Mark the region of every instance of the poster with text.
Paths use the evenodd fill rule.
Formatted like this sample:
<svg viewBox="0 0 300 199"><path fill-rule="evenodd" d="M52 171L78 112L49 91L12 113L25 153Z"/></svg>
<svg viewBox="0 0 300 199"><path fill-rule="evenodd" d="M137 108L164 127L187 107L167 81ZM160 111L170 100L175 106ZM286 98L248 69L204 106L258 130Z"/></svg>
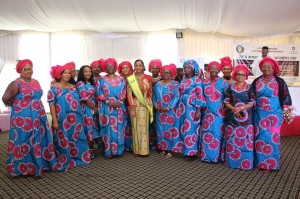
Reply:
<svg viewBox="0 0 300 199"><path fill-rule="evenodd" d="M294 77L299 76L300 46L298 45L268 45L269 51L268 56L273 58L279 62L280 68L280 72L279 76L290 77ZM251 75L255 74L254 70L259 70L259 63L262 58L262 49L263 45L252 44L248 43L238 43L234 42L233 45L233 50L234 54L233 61L234 66L241 64L246 64L251 72L250 76Z"/></svg>

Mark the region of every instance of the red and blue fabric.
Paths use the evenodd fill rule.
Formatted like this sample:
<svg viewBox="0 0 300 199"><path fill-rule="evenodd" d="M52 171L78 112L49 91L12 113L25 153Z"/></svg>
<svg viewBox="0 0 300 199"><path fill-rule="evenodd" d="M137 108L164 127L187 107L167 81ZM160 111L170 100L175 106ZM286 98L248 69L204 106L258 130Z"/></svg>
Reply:
<svg viewBox="0 0 300 199"><path fill-rule="evenodd" d="M157 133L157 149L162 150L172 151L175 146L179 140L179 130L174 124L175 120L176 108L179 98L179 87L178 82L174 81L168 84L162 84L159 80L154 87L153 98L153 105L162 108L169 108L169 110L165 112L156 112L156 118L155 129Z"/></svg>
<svg viewBox="0 0 300 199"><path fill-rule="evenodd" d="M256 108L254 112L255 138L254 166L259 169L266 170L280 170L280 128L282 124L283 118L283 113L280 104L278 96L278 84L273 76L273 79L268 83L264 83L261 77L256 83L255 89L256 97Z"/></svg>
<svg viewBox="0 0 300 199"><path fill-rule="evenodd" d="M87 105L84 101L84 100L88 100L92 102L94 106L96 106L96 102L95 97L96 90L95 86L87 83L86 85L83 81L79 81L77 84L77 90L78 90L81 102L80 103L83 111L84 125L84 130L88 141L93 141L100 136L99 128L99 124L96 115L98 114L94 114L93 109Z"/></svg>
<svg viewBox="0 0 300 199"><path fill-rule="evenodd" d="M60 88L52 86L48 92L48 101L50 105L54 104L56 109L56 115L59 127L58 126L58 130L54 130L53 135L53 139L57 161L55 168L59 171L66 171L76 166L86 165L90 163L91 159L90 152L87 141L84 131L83 116L79 98L79 94L75 88Z"/></svg>
<svg viewBox="0 0 300 199"><path fill-rule="evenodd" d="M225 114L225 110L223 106L223 102L225 97L224 91L229 85L227 81L222 78L218 78L214 81L211 81L211 79L203 80L203 95L205 96L206 102L207 107L203 109L203 114L201 140L201 159L202 161L215 163L219 161L219 160L223 161L224 157L225 148L225 144L223 144L223 137L225 133L225 126L224 122Z"/></svg>
<svg viewBox="0 0 300 199"><path fill-rule="evenodd" d="M246 109L240 112L241 117L236 117L231 110L227 109L226 112L226 117L225 121L226 127L225 140L226 144L225 153L225 162L228 167L232 168L236 168L244 170L249 170L253 169L254 159L254 128L252 118L252 109ZM239 107L244 106L247 104L255 104L255 97L250 85L246 84L241 90L236 85L236 83L232 83L225 91L225 97L224 104L230 104L235 107ZM209 140L208 136L204 137L204 141Z"/></svg>
<svg viewBox="0 0 300 199"><path fill-rule="evenodd" d="M114 155L120 155L123 153L124 149L125 133L127 117L126 113L126 108L123 102L125 101L126 97L126 89L125 82L123 77L117 76L116 78L112 78L104 76L100 79L99 86L97 89L97 98L99 99L98 103L99 113L99 118L100 134L104 144L105 152L105 157L110 157ZM109 107L106 101L108 101L114 104L121 102L123 103L121 107L117 109L113 108L114 107Z"/></svg>
<svg viewBox="0 0 300 199"><path fill-rule="evenodd" d="M12 176L25 175L30 175L41 176L44 170L53 170L56 162L53 143L52 142L52 137L46 115L41 99L43 92L38 81L34 80L33 82L27 83L16 80L19 85L19 92L15 98L14 97L11 113L11 123L10 128L8 149L7 168Z"/></svg>
<svg viewBox="0 0 300 199"><path fill-rule="evenodd" d="M188 79L184 77L179 86L180 98L177 107L176 113L175 126L178 126L180 134L180 141L176 142L176 145L174 146L173 151L181 153L186 156L193 156L198 154L199 148L200 121L200 120L195 121L194 118L197 108L205 107L206 105L205 99L203 95L202 88L202 81L197 75Z"/></svg>

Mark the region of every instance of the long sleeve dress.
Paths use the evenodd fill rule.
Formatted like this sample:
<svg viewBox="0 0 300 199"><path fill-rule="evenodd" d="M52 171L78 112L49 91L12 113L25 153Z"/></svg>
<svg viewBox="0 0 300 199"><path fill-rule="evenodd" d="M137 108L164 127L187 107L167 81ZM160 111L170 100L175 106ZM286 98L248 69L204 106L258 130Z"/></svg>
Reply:
<svg viewBox="0 0 300 199"><path fill-rule="evenodd" d="M200 121L200 120L195 121L194 118L197 108L205 107L206 102L205 101L202 90L202 81L197 75L188 79L184 77L180 84L179 89L180 97L176 113L177 118L176 119L176 127L179 122L180 138L182 142L178 141L175 146L174 150L177 151L179 148L179 152L186 156L193 156L198 154L199 150Z"/></svg>
<svg viewBox="0 0 300 199"><path fill-rule="evenodd" d="M223 103L225 96L224 91L229 85L225 79L221 78L217 78L215 81L211 81L211 79L203 80L203 91L206 101L207 109L206 107L203 111L202 131L201 138L201 160L203 161L216 163L220 160L220 156L224 155L224 151L221 151L222 144L223 145L223 150L225 150L225 145L222 143L224 142L223 137L225 133L225 126L224 121L225 115L225 111ZM206 140L208 136L210 139Z"/></svg>
<svg viewBox="0 0 300 199"><path fill-rule="evenodd" d="M268 83L264 83L262 76L254 80L252 84L256 98L256 107L254 111L255 137L254 165L254 167L265 170L280 170L280 129L282 124L283 118L283 108L292 104L292 101L286 84L284 80L274 75Z"/></svg>
<svg viewBox="0 0 300 199"><path fill-rule="evenodd" d="M133 144L133 152L134 154L143 155L148 155L149 153L149 132L150 114L149 110L142 105L136 97L132 89L135 89L131 87L130 83L128 83L127 88L127 92L128 108L134 108L136 113L135 117L131 117L132 130ZM152 77L148 75L144 75L144 77L140 79L136 80L138 81L139 90L140 89L144 99L145 103L150 107L152 107Z"/></svg>
<svg viewBox="0 0 300 199"><path fill-rule="evenodd" d="M240 112L241 117L236 117L231 110L227 109L226 112L226 127L225 140L226 144L225 155L225 161L227 166L231 168L237 168L245 170L250 170L253 168L254 156L254 130L252 116L252 109L246 109ZM225 91L225 97L224 104L230 104L234 107L244 106L247 104L255 104L255 98L254 93L251 88L251 85L245 84L242 88L238 88L234 82ZM203 140L208 140L211 138L207 137Z"/></svg>

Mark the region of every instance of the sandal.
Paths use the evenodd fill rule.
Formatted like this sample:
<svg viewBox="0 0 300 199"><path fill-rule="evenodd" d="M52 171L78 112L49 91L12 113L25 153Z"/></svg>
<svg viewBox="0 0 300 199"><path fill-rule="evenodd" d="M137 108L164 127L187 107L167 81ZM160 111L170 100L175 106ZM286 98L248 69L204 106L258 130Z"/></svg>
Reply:
<svg viewBox="0 0 300 199"><path fill-rule="evenodd" d="M159 154L163 157L166 155L166 151L163 151Z"/></svg>
<svg viewBox="0 0 300 199"><path fill-rule="evenodd" d="M166 156L166 159L168 159L172 157L172 153L168 152Z"/></svg>
<svg viewBox="0 0 300 199"><path fill-rule="evenodd" d="M139 157L139 155L134 153L133 154L135 158Z"/></svg>

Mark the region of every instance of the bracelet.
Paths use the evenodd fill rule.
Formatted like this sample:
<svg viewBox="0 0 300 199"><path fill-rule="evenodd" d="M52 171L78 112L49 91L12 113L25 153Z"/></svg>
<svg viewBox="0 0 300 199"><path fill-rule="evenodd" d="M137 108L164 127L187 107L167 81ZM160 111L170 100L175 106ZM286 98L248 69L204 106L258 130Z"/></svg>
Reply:
<svg viewBox="0 0 300 199"><path fill-rule="evenodd" d="M121 101L119 102L122 104L125 102Z"/></svg>
<svg viewBox="0 0 300 199"><path fill-rule="evenodd" d="M243 107L245 106L240 106L242 107L242 110L246 109Z"/></svg>
<svg viewBox="0 0 300 199"><path fill-rule="evenodd" d="M104 101L107 103L110 101L108 100Z"/></svg>

